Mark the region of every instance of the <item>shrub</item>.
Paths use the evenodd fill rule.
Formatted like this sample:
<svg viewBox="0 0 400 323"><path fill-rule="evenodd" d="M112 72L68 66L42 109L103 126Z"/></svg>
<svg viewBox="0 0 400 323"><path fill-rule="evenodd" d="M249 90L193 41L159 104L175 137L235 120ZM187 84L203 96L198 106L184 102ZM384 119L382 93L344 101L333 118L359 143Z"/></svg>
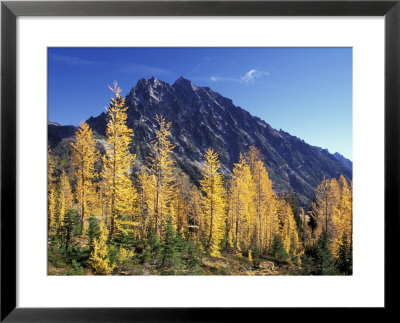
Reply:
<svg viewBox="0 0 400 323"><path fill-rule="evenodd" d="M76 261L73 259L71 264L71 268L69 272L68 271L68 275L84 275L84 270L82 266Z"/></svg>

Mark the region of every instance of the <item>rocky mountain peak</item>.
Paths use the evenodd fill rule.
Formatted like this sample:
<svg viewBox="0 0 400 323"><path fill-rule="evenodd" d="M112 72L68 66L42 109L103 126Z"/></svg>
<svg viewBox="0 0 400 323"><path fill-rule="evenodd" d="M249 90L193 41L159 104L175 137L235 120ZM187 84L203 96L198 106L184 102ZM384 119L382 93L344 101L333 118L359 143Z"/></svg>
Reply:
<svg viewBox="0 0 400 323"><path fill-rule="evenodd" d="M182 76L181 76L174 82L172 86L174 87L178 87L187 88L195 89L197 88L191 81L187 79Z"/></svg>
<svg viewBox="0 0 400 323"><path fill-rule="evenodd" d="M153 76L149 79L143 78L138 80L138 81L135 87L133 88L139 89L143 89L156 88L161 87L166 85L168 84L164 82L160 80L159 80Z"/></svg>
<svg viewBox="0 0 400 323"><path fill-rule="evenodd" d="M279 132L271 127L264 121L235 105L231 100L208 88L198 86L181 76L171 85L153 77L149 79L140 79L126 97L127 113L127 125L134 130L132 149L137 155L137 161L144 163L151 149L150 144L155 135L156 124L154 120L155 114L163 114L167 121L171 122L171 140L175 148L173 153L178 167L188 174L194 183L198 183L200 176L206 150L211 147L218 152L221 163L221 170L227 177L238 159L239 153L246 153L251 145L255 145L260 151L277 192L287 191L295 192L302 205L307 205L314 194L315 187L320 183L323 177L338 177L342 174L348 178L352 178L352 170L340 158L306 143L302 140L283 131ZM86 121L99 135L104 135L107 121L105 113ZM54 132L56 127L49 125Z"/></svg>

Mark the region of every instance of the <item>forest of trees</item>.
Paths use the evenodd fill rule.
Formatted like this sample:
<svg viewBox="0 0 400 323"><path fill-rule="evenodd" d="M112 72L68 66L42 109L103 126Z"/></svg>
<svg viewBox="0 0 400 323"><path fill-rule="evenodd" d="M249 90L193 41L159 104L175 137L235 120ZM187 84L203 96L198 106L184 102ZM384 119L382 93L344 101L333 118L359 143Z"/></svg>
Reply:
<svg viewBox="0 0 400 323"><path fill-rule="evenodd" d="M192 184L186 174L176 167L172 153L174 147L171 141L170 123L161 115L154 116L158 127L151 145L151 152L138 173L132 171L136 156L130 152L134 132L126 126L127 116L125 102L116 83L111 89L114 94L107 112L108 120L106 131L105 153L98 150L92 131L86 122L81 123L70 146L70 161L60 160L48 149L48 248L49 274L58 275L160 274L187 275L222 274L254 274L264 261L285 269L274 274L327 275L352 274L352 185L342 176L330 179L324 178L316 189L315 197L308 211L299 207L293 194L275 192L259 150L253 146L246 152L241 153L228 179L221 173L218 153L211 147L205 152L201 182ZM233 259L249 270L237 271L217 267L218 260Z"/></svg>

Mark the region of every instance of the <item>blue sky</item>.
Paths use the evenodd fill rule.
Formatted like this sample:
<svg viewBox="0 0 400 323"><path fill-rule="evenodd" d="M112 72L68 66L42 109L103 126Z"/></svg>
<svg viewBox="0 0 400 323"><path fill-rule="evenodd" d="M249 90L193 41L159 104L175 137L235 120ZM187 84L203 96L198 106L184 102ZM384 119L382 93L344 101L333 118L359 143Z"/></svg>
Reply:
<svg viewBox="0 0 400 323"><path fill-rule="evenodd" d="M125 94L135 85L139 79L153 77L171 83L181 76L200 86L207 86L224 96L232 99L234 103L264 120L274 128L281 129L306 141L307 143L329 149L331 153L338 152L352 160L352 48L347 48L48 48L48 96L49 120L65 125L70 124L77 125L82 121L102 113L112 97L108 87L116 79Z"/></svg>

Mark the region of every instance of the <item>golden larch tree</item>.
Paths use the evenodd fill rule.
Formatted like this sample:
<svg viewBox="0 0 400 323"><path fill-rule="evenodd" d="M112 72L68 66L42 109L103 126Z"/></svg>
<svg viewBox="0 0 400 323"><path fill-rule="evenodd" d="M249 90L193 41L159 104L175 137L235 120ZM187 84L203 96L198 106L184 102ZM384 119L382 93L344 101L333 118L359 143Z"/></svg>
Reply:
<svg viewBox="0 0 400 323"><path fill-rule="evenodd" d="M288 254L290 247L290 216L292 215L292 211L289 204L288 204L283 195L281 196L280 194L280 196L277 203L278 225L278 232L285 250Z"/></svg>
<svg viewBox="0 0 400 323"><path fill-rule="evenodd" d="M330 242L334 233L334 229L333 225L332 218L336 210L339 199L340 192L338 183L336 179L329 180L331 179L324 178L321 183L317 186L315 194L315 199L311 206L311 210L309 213L310 217L311 215L317 223L316 233L316 237L320 236L323 231L327 232Z"/></svg>
<svg viewBox="0 0 400 323"><path fill-rule="evenodd" d="M205 158L205 162L202 171L203 178L200 182L201 190L203 194L202 199L202 207L204 226L204 231L206 235L205 245L211 256L217 257L220 256L220 244L225 234L226 222L226 194L223 182L223 175L219 171L220 167L220 163L218 159L218 155L211 147L206 151Z"/></svg>
<svg viewBox="0 0 400 323"><path fill-rule="evenodd" d="M189 212L188 217L188 225L190 236L196 245L200 246L203 235L203 231L204 225L203 216L201 206L201 195L198 188L193 184L190 191L188 211Z"/></svg>
<svg viewBox="0 0 400 323"><path fill-rule="evenodd" d="M310 222L310 218L309 215L305 214L304 209L302 208L300 208L300 215L301 223L302 235L303 245L306 246L310 245L313 243L312 234L309 222Z"/></svg>
<svg viewBox="0 0 400 323"><path fill-rule="evenodd" d="M255 210L254 206L255 192L249 165L247 163L243 155L239 154L239 162L234 165L229 181L228 203L229 207L228 215L229 235L232 239L233 247L238 250L246 249L247 250L250 248L251 240L255 230Z"/></svg>
<svg viewBox="0 0 400 323"><path fill-rule="evenodd" d="M92 244L92 250L90 257L88 261L89 268L91 268L94 274L101 275L107 275L112 272L116 265L111 263L108 254L107 242L108 236L107 228L105 224L101 221L99 232L99 238L94 238Z"/></svg>
<svg viewBox="0 0 400 323"><path fill-rule="evenodd" d="M152 173L151 175L143 169L138 173L138 201L140 217L141 224L140 235L141 238L144 239L151 228L156 226L152 222L155 218L154 214L155 206L156 179L156 178Z"/></svg>
<svg viewBox="0 0 400 323"><path fill-rule="evenodd" d="M152 143L152 152L149 158L149 163L151 171L151 174L155 176L155 185L153 194L154 198L154 209L152 212L154 215L154 230L157 236L160 238L163 232L168 215L173 216L171 208L171 202L173 197L175 176L174 175L174 161L172 157L172 152L174 145L170 142L171 130L170 132L171 123L166 121L163 115L156 115L155 117L158 127L155 138Z"/></svg>
<svg viewBox="0 0 400 323"><path fill-rule="evenodd" d="M56 185L56 179L54 175L55 167L56 164L54 156L51 154L51 150L48 146L47 163L47 173L48 177L47 180L48 202L48 226L49 236L55 232L56 224L56 202L57 198Z"/></svg>
<svg viewBox="0 0 400 323"><path fill-rule="evenodd" d="M94 205L96 202L96 192L94 182L93 182L96 176L94 165L99 156L99 155L96 149L96 142L93 137L93 131L86 122L82 122L75 134L75 142L70 143L71 151L71 162L73 169L73 175L76 181L75 188L75 198L82 225L85 225L85 220L89 217Z"/></svg>
<svg viewBox="0 0 400 323"><path fill-rule="evenodd" d="M287 254L291 256L291 258L295 258L299 261L301 256L303 252L303 246L299 238L297 227L292 208L288 202L286 201L284 196L281 196L278 201L278 206L277 210L279 223L279 227L278 231L285 250Z"/></svg>
<svg viewBox="0 0 400 323"><path fill-rule="evenodd" d="M117 233L121 232L128 233L133 231L134 212L133 207L137 199L137 193L130 178L131 168L135 160L136 156L129 151L134 131L126 126L127 115L126 112L128 108L125 105L125 99L120 95L121 90L115 81L114 86L109 88L114 94L107 111L107 115L108 121L106 131L107 138L105 147L106 151L103 157L103 168L101 172L103 193L105 202L106 214L106 220L109 225L109 231L110 239L113 239Z"/></svg>
<svg viewBox="0 0 400 323"><path fill-rule="evenodd" d="M59 229L63 226L65 215L68 211L73 208L73 197L70 182L65 170L62 170L60 178L58 187L57 210L57 225Z"/></svg>
<svg viewBox="0 0 400 323"><path fill-rule="evenodd" d="M263 162L260 152L254 145L250 147L247 159L251 172L253 183L254 194L255 222L256 239L255 242L261 253L266 253L272 242L273 238L276 233L277 229L276 202L277 197L272 188L272 182L269 177L267 170Z"/></svg>
<svg viewBox="0 0 400 323"><path fill-rule="evenodd" d="M350 185L342 174L339 179L340 188L341 192L341 199L339 207L344 215L345 221L345 227L344 231L348 240L348 244L352 249L353 235L353 212L352 208L353 198L353 188L351 180Z"/></svg>
<svg viewBox="0 0 400 323"><path fill-rule="evenodd" d="M56 225L57 229L61 229L64 223L64 219L66 211L66 204L65 197L60 188L58 184L57 194L56 205Z"/></svg>
<svg viewBox="0 0 400 323"><path fill-rule="evenodd" d="M352 240L352 195L351 188L348 184L347 181L342 174L339 178L340 196L335 212L332 218L334 229L334 235L332 238L332 243L331 247L333 255L338 258L339 249L343 242L345 238L349 249L351 248Z"/></svg>
<svg viewBox="0 0 400 323"><path fill-rule="evenodd" d="M192 186L187 175L180 171L176 177L176 182L174 188L174 192L173 203L175 212L172 216L174 228L182 235L187 236L188 234L188 219L190 210L189 209L190 205L189 200Z"/></svg>

